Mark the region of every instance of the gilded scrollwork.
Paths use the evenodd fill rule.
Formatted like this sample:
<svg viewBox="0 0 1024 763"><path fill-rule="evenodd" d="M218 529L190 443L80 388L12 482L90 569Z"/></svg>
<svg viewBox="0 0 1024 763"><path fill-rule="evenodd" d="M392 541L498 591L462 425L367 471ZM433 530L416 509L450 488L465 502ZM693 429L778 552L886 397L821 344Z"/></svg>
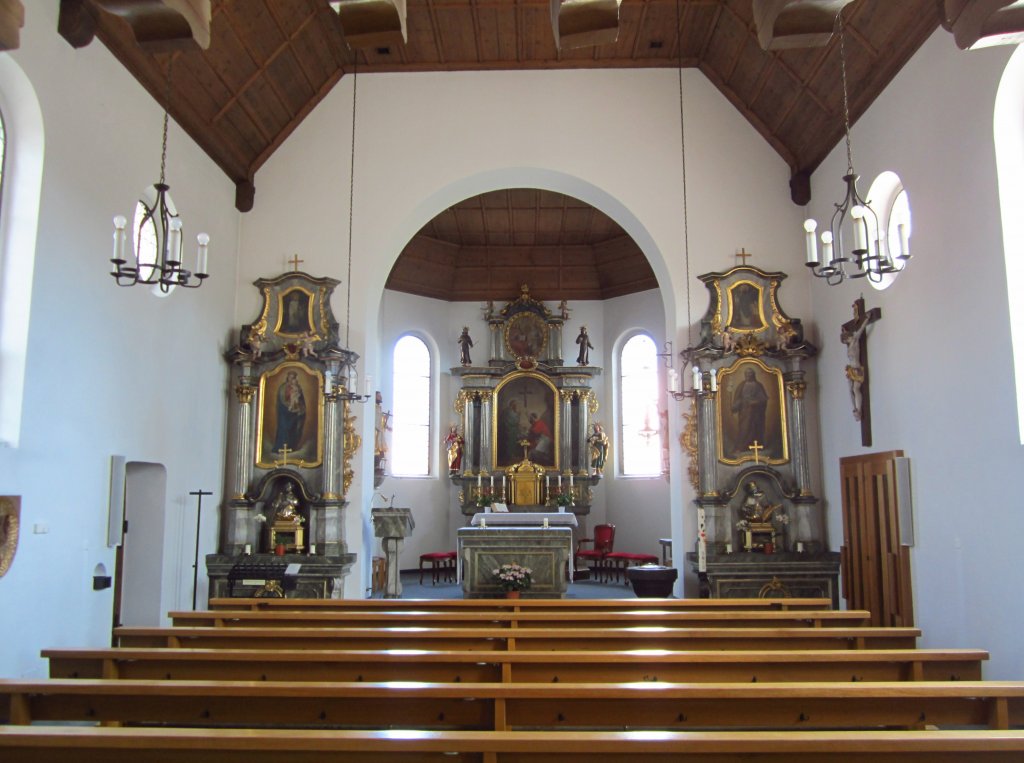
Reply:
<svg viewBox="0 0 1024 763"><path fill-rule="evenodd" d="M688 473L691 484L695 491L699 491L698 431L697 426L696 399L691 398L690 409L682 414L685 423L680 438L680 443L688 458Z"/></svg>
<svg viewBox="0 0 1024 763"><path fill-rule="evenodd" d="M343 406L343 419L344 423L343 430L343 495L347 496L350 487L354 477L351 461L361 444L361 436L357 434L355 426L356 416L351 413L350 403L346 400Z"/></svg>
<svg viewBox="0 0 1024 763"><path fill-rule="evenodd" d="M591 415L595 415L599 408L599 402L596 395L593 390L585 390L580 393L581 404L585 402Z"/></svg>
<svg viewBox="0 0 1024 763"><path fill-rule="evenodd" d="M751 334L744 334L739 337L733 345L733 349L738 356L742 357L755 357L763 355L767 349L767 345Z"/></svg>
<svg viewBox="0 0 1024 763"><path fill-rule="evenodd" d="M803 399L807 386L806 382L799 381L787 382L787 389L793 399Z"/></svg>
<svg viewBox="0 0 1024 763"><path fill-rule="evenodd" d="M464 415L466 404L472 400L475 394L475 393L465 389L461 389L458 394L454 402L454 411L460 415Z"/></svg>

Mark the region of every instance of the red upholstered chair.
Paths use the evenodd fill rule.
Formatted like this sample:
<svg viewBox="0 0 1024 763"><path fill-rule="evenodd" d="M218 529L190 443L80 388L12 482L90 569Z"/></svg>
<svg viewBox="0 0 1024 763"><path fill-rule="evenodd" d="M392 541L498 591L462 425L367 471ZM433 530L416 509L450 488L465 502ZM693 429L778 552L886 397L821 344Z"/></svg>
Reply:
<svg viewBox="0 0 1024 763"><path fill-rule="evenodd" d="M424 563L427 562L431 564L432 585L436 585L443 574L445 583L454 581L454 573L456 566L457 552L451 551L449 552L434 552L422 554L419 559L420 584L423 584Z"/></svg>
<svg viewBox="0 0 1024 763"><path fill-rule="evenodd" d="M615 532L615 524L599 524L594 527L593 538L583 538L579 539L575 556L575 568L579 571L581 560L587 562L590 570L600 573L604 570L605 558L613 551ZM592 548L588 549L581 548L584 543L594 544Z"/></svg>
<svg viewBox="0 0 1024 763"><path fill-rule="evenodd" d="M655 555L620 552L606 554L604 562L608 575L614 574L615 582L619 582L620 575L624 575L625 569L632 565L637 566L647 564L659 564L659 558Z"/></svg>

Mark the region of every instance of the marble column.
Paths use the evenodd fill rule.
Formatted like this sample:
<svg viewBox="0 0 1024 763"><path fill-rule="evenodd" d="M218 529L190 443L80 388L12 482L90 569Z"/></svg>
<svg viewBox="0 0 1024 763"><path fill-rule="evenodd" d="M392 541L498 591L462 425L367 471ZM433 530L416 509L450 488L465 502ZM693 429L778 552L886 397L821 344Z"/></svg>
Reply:
<svg viewBox="0 0 1024 763"><path fill-rule="evenodd" d="M697 397L698 433L699 444L698 448L699 460L699 493L700 497L717 495L717 440L715 424L715 411L716 399L715 395L701 391Z"/></svg>
<svg viewBox="0 0 1024 763"><path fill-rule="evenodd" d="M246 545L258 550L261 526L251 519L247 500L245 494L252 477L253 459L249 456L254 450L254 400L256 389L250 376L242 374L235 389L236 396L235 413L236 426L231 446L232 456L229 460L227 479L229 494L225 510L222 547L226 553L241 554Z"/></svg>
<svg viewBox="0 0 1024 763"><path fill-rule="evenodd" d="M587 444L587 439L590 422L591 406L596 400L595 394L591 389L579 395L579 408L578 425L574 436L579 440L577 472L589 474L589 454Z"/></svg>
<svg viewBox="0 0 1024 763"><path fill-rule="evenodd" d="M478 410L475 399L476 395L468 394L464 402L465 409L464 450L464 473L471 474L479 470L479 457L477 452Z"/></svg>
<svg viewBox="0 0 1024 763"><path fill-rule="evenodd" d="M562 470L571 469L575 466L571 463L572 455L572 400L574 393L568 390L560 390L560 397L561 410L560 414L561 422L558 445L560 453L559 463Z"/></svg>
<svg viewBox="0 0 1024 763"><path fill-rule="evenodd" d="M481 394L479 411L480 421L480 445L479 458L480 462L478 470L485 470L491 473L493 466L493 462L491 450L491 444L492 440L491 435L492 422L491 411L491 396L488 394Z"/></svg>
<svg viewBox="0 0 1024 763"><path fill-rule="evenodd" d="M807 434L806 412L804 398L807 384L804 380L804 372L799 370L785 374L786 388L789 393L788 420L790 443L790 450L792 454L794 474L798 495L811 495L811 480L809 459L806 446Z"/></svg>

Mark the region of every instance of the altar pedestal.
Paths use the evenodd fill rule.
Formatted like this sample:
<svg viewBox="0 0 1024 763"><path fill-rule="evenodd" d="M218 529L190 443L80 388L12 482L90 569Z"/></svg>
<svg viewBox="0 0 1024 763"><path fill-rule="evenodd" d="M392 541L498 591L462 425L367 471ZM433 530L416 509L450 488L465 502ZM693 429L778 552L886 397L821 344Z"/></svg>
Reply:
<svg viewBox="0 0 1024 763"><path fill-rule="evenodd" d="M519 526L489 527L466 527L458 529L458 550L462 573L463 594L467 598L501 597L505 595L492 572L503 564L515 562L532 570L532 586L520 593L523 598L563 598L567 591L568 583L566 569L572 553L572 530L568 527L525 527Z"/></svg>
<svg viewBox="0 0 1024 763"><path fill-rule="evenodd" d="M391 508L372 508L371 513L375 536L382 539L382 546L386 561L386 578L383 598L401 598L402 589L400 578L399 555L404 537L410 537L415 525L409 508Z"/></svg>
<svg viewBox="0 0 1024 763"><path fill-rule="evenodd" d="M829 598L834 609L839 609L838 579L840 563L838 552L823 552L815 554L791 553L777 553L771 554L742 552L730 554L708 554L706 580L701 580L701 597L709 598ZM697 553L689 552L686 557L692 572L698 572Z"/></svg>

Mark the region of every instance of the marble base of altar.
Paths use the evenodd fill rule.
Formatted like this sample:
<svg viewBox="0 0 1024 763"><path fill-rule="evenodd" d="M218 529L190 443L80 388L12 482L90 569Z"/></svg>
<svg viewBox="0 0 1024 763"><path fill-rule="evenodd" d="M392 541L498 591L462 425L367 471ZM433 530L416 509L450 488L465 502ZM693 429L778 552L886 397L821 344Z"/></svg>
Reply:
<svg viewBox="0 0 1024 763"><path fill-rule="evenodd" d="M532 586L520 594L524 598L563 598L568 590L567 568L572 552L572 530L568 527L465 527L458 530L458 547L463 593L466 598L502 598L504 594L492 572L503 564L514 562L532 569Z"/></svg>
<svg viewBox="0 0 1024 763"><path fill-rule="evenodd" d="M833 552L809 553L780 553L770 554L741 552L729 554L711 554L707 555L706 578L701 580L701 598L829 598L834 609L839 609L839 592L838 581L840 566L840 554ZM697 553L692 552L685 554L691 571L698 572Z"/></svg>
<svg viewBox="0 0 1024 763"><path fill-rule="evenodd" d="M250 597L257 595L264 589L265 581L276 577L269 567L279 567L281 563L299 565L294 588L282 592L285 598L343 598L344 580L356 559L356 554L344 554L332 556L297 554L286 554L282 556L271 554L258 554L234 556L219 554L211 554L206 557L207 572L209 579L209 598ZM230 580L230 573L240 561L253 564L253 575L237 580ZM262 562L269 568L266 574L257 571L257 566Z"/></svg>

